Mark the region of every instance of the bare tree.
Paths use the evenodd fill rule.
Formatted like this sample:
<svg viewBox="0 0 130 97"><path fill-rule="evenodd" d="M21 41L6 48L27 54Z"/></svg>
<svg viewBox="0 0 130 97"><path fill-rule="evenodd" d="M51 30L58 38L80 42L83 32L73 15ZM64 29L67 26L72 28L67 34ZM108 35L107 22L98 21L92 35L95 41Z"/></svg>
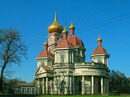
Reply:
<svg viewBox="0 0 130 97"><path fill-rule="evenodd" d="M8 64L9 65L14 63L15 64L19 64L21 61L22 57L26 57L27 48L24 44L21 39L20 33L14 29L13 28L9 28L7 29L0 29L0 64L1 70L0 75L1 73L0 80L0 92L3 92L3 77L4 71Z"/></svg>

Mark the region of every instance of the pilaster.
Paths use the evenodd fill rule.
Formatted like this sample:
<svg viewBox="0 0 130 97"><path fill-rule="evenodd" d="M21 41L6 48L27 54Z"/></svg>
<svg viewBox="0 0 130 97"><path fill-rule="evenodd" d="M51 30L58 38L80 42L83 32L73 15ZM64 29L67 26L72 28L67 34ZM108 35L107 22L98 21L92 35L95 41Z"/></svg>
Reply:
<svg viewBox="0 0 130 97"><path fill-rule="evenodd" d="M101 77L101 94L105 93L104 92L103 89L104 91L103 86L104 86L103 81L103 77Z"/></svg>
<svg viewBox="0 0 130 97"><path fill-rule="evenodd" d="M54 94L57 94L56 85L57 84L56 81L56 77L54 77Z"/></svg>
<svg viewBox="0 0 130 97"><path fill-rule="evenodd" d="M84 94L84 76L82 76L82 94Z"/></svg>
<svg viewBox="0 0 130 97"><path fill-rule="evenodd" d="M48 94L48 78L46 76L46 94Z"/></svg>
<svg viewBox="0 0 130 97"><path fill-rule="evenodd" d="M75 94L75 76L73 74L73 94Z"/></svg>
<svg viewBox="0 0 130 97"><path fill-rule="evenodd" d="M94 94L94 76L91 76L91 94Z"/></svg>
<svg viewBox="0 0 130 97"><path fill-rule="evenodd" d="M40 94L40 80L38 78L37 82L38 94Z"/></svg>
<svg viewBox="0 0 130 97"><path fill-rule="evenodd" d="M57 87L58 91L58 94L60 94L60 77L58 75L57 79L58 77L57 82L58 80L58 89Z"/></svg>
<svg viewBox="0 0 130 97"><path fill-rule="evenodd" d="M69 80L70 84L70 88L69 91L70 89L70 94L72 94L72 77L70 77L70 82Z"/></svg>
<svg viewBox="0 0 130 97"><path fill-rule="evenodd" d="M45 94L45 79L43 77L42 88L42 94Z"/></svg>

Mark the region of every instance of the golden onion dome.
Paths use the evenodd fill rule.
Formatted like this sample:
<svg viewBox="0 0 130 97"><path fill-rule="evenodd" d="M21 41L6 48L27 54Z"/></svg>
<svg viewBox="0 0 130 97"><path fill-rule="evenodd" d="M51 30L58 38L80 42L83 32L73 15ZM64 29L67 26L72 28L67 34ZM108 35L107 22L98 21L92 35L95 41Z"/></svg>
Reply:
<svg viewBox="0 0 130 97"><path fill-rule="evenodd" d="M71 22L71 24L69 28L70 29L75 29L75 27Z"/></svg>
<svg viewBox="0 0 130 97"><path fill-rule="evenodd" d="M48 30L51 34L51 32L58 32L58 33L62 32L63 28L58 22L57 18L56 20L56 15L54 21L48 28Z"/></svg>
<svg viewBox="0 0 130 97"><path fill-rule="evenodd" d="M97 40L98 42L102 42L102 38L100 38L100 35Z"/></svg>
<svg viewBox="0 0 130 97"><path fill-rule="evenodd" d="M68 32L65 27L63 31L62 32L62 33L66 33L67 36L68 34Z"/></svg>
<svg viewBox="0 0 130 97"><path fill-rule="evenodd" d="M45 40L44 45L48 45L48 44Z"/></svg>

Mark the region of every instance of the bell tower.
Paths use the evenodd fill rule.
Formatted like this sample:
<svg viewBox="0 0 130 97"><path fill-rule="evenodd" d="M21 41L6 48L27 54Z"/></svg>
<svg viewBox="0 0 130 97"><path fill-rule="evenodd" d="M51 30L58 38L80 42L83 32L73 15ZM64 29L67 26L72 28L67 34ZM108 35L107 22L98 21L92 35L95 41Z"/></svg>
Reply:
<svg viewBox="0 0 130 97"><path fill-rule="evenodd" d="M58 42L60 42L58 41L62 39L62 37L61 33L63 29L63 28L58 22L56 12L55 13L54 22L48 27L48 31L51 33L48 35L48 51L50 51L54 56L54 51L53 51L57 45Z"/></svg>

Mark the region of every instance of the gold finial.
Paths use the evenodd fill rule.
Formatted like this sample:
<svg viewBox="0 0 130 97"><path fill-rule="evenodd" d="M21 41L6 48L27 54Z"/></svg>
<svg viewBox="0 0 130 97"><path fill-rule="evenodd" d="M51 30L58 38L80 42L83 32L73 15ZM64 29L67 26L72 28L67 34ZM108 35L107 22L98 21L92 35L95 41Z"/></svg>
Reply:
<svg viewBox="0 0 130 97"><path fill-rule="evenodd" d="M49 44L45 41L44 44L45 45Z"/></svg>
<svg viewBox="0 0 130 97"><path fill-rule="evenodd" d="M98 42L102 42L102 38L100 36L100 32L97 40Z"/></svg>
<svg viewBox="0 0 130 97"><path fill-rule="evenodd" d="M71 21L71 24L69 28L70 29L75 29L75 27L72 23Z"/></svg>

